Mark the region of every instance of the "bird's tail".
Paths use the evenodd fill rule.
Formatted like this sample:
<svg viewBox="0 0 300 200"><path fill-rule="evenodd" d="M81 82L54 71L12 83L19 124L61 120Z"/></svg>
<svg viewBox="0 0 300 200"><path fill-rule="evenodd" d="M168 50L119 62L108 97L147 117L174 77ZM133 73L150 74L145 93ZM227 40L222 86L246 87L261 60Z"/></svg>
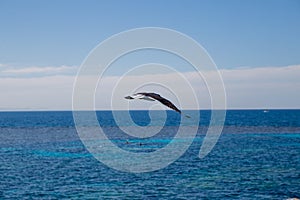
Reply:
<svg viewBox="0 0 300 200"><path fill-rule="evenodd" d="M192 117L186 114L185 115L186 118L190 118Z"/></svg>

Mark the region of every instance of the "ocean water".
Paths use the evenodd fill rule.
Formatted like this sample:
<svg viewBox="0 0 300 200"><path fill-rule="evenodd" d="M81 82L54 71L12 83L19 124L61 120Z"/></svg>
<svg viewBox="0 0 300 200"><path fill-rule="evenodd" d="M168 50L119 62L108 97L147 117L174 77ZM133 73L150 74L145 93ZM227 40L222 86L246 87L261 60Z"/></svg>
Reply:
<svg viewBox="0 0 300 200"><path fill-rule="evenodd" d="M212 151L202 159L197 156L209 124L211 111L194 111L200 113L200 119L197 135L188 149L178 160L166 167L157 171L142 173L130 173L117 171L108 167L94 158L92 154L88 152L77 134L71 112L0 112L0 199L108 199L113 198L130 199L275 199L300 198L300 110L270 110L266 113L262 110L231 110L227 111L226 119L221 136ZM164 126L160 133L150 138L135 138L122 132L115 121L111 111L98 111L97 115L99 122L109 139L124 150L138 152L154 152L170 143L180 124L180 116L172 111L167 111ZM148 111L131 111L132 118L137 125L144 126L151 124ZM155 122L160 122L161 111L154 112L151 119ZM184 126L193 126L198 125L193 122ZM124 121L122 126L126 126L128 122Z"/></svg>

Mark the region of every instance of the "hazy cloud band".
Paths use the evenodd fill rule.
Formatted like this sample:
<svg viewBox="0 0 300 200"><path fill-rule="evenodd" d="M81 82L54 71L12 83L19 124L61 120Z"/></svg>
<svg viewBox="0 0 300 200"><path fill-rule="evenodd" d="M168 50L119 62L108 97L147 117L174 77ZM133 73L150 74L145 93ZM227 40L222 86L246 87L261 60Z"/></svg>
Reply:
<svg viewBox="0 0 300 200"><path fill-rule="evenodd" d="M1 95L0 102L0 110L72 110L72 93L77 67L62 66L60 67L32 67L20 69L9 68L2 64L0 67L0 91ZM294 66L274 67L246 68L224 69L220 70L224 81L227 96L228 108L300 108L300 65L292 65ZM117 76L107 76L99 84L95 94L95 108L101 110L110 108L110 99L113 85L121 78ZM197 93L202 101L200 103L200 109L206 109L210 107L209 95L203 80L196 72L184 72L183 74L197 90ZM122 85L125 94L127 88L133 87L136 81L149 80L153 81L160 80L176 82L176 78L173 73L156 75L154 74L134 76L129 77L126 83ZM143 104L137 104L136 109L143 109ZM183 109L195 109L194 104ZM183 89L180 95L185 95ZM118 109L122 109L121 102ZM124 94L119 94L120 99ZM113 96L118 97L118 95Z"/></svg>

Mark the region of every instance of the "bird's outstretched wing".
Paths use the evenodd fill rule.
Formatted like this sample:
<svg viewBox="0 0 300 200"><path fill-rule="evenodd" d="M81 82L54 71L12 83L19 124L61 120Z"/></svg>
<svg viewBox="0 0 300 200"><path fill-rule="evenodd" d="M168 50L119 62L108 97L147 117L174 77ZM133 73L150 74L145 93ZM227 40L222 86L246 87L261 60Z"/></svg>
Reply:
<svg viewBox="0 0 300 200"><path fill-rule="evenodd" d="M135 94L136 95L142 95L146 97L149 97L158 101L164 105L172 109L181 114L181 110L178 109L172 102L167 99L163 97L158 94L154 93L150 93L143 92Z"/></svg>

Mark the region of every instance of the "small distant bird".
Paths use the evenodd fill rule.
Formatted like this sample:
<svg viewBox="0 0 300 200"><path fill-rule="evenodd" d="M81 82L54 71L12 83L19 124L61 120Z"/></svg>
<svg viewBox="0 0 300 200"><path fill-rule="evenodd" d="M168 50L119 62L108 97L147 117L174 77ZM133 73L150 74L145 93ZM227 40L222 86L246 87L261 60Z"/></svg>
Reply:
<svg viewBox="0 0 300 200"><path fill-rule="evenodd" d="M140 99L144 100L153 101L157 100L158 101L164 105L172 109L181 114L181 110L178 109L172 102L156 93L152 93L140 92L142 93L137 93L130 96L126 96L125 99L131 100L136 99ZM185 116L188 117L190 116Z"/></svg>

